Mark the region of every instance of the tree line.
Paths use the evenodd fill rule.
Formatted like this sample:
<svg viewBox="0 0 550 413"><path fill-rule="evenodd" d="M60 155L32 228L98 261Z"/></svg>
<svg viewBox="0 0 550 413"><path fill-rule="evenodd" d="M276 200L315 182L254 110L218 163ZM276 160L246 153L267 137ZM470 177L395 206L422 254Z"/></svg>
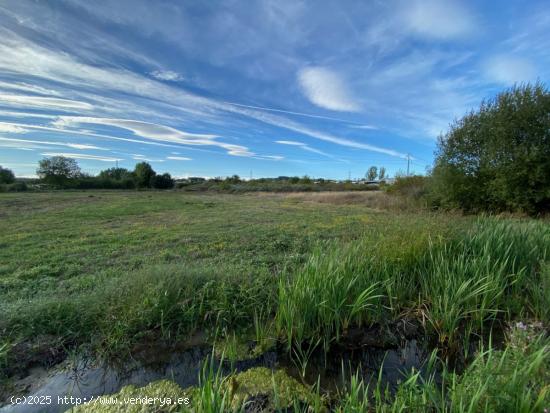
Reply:
<svg viewBox="0 0 550 413"><path fill-rule="evenodd" d="M97 176L92 176L81 171L80 167L74 159L61 156L55 156L40 160L37 172L41 182L51 187L65 189L71 188L76 189L139 189L144 188L169 189L174 187L174 180L169 173L157 174L148 162L143 162L137 163L132 171L125 168L115 167L101 171Z"/></svg>

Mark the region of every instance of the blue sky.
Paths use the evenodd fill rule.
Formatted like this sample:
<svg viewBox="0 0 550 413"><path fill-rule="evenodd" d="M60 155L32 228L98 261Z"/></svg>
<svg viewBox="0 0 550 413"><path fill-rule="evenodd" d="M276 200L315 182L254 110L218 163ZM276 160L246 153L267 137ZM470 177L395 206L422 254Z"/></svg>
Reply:
<svg viewBox="0 0 550 413"><path fill-rule="evenodd" d="M38 159L48 156L63 155L76 158L84 171L94 173L117 164L131 169L140 160L148 160L158 172L168 171L175 176L252 176L305 175L332 178L362 177L370 165L385 166L391 175L406 169L408 153L411 157L411 171L422 173L432 161L437 137L454 119L515 82L550 79L550 4L546 1L451 1L447 0L367 1L304 1L296 0L232 1L56 0L48 1L0 0L0 165L13 169L17 176L34 176Z"/></svg>

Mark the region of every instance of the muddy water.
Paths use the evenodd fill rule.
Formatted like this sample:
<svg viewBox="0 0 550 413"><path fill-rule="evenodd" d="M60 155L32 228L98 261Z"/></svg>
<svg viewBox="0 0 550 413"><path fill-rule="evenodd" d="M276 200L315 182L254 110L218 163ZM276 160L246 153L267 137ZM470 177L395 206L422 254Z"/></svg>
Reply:
<svg viewBox="0 0 550 413"><path fill-rule="evenodd" d="M373 347L354 350L334 349L326 358L322 352L314 353L307 364L305 375L303 379L306 383L315 384L319 378L320 388L326 392L334 392L344 387L348 382L351 375L357 373L369 387L372 391L380 375L383 390L387 386L392 393L396 390L398 385L412 369L423 371L430 352L415 340L407 340L395 349L385 349ZM296 378L302 378L298 364L285 355L280 357L279 364L283 366L290 375Z"/></svg>
<svg viewBox="0 0 550 413"><path fill-rule="evenodd" d="M64 402L64 396L78 397L84 400L96 396L118 392L124 386L130 384L142 386L152 381L163 379L173 380L183 388L198 384L198 380L201 364L211 355L211 346L198 346L173 355L162 366L149 367L134 362L125 372L110 366L98 366L84 360L77 361L71 368L57 369L46 375L38 373L26 379L32 384L26 400L39 401L41 396L51 396L51 404L43 405L25 403L14 405L6 405L0 409L0 413L27 412L64 412L72 406ZM319 376L322 390L330 392L342 387L351 372L357 371L366 382L373 383L376 379L381 368L383 386L387 385L394 390L405 374L413 368L420 370L429 352L419 346L416 340L409 340L392 349L365 347L353 351L336 349L326 356L320 351L313 353L307 365L305 377L302 378L296 365L283 351L272 351L252 360L240 361L233 364L232 368L241 371L254 367L283 368L292 376L299 378L310 384L316 383ZM231 367L227 366L223 369L229 373Z"/></svg>

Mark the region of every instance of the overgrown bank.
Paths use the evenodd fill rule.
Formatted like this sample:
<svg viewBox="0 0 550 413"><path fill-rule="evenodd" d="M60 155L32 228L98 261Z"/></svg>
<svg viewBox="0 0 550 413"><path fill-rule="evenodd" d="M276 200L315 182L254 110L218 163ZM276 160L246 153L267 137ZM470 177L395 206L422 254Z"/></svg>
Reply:
<svg viewBox="0 0 550 413"><path fill-rule="evenodd" d="M186 339L192 332L205 330L217 336L250 335L258 342L270 335L279 340L296 357L307 363L307 354L299 351L315 347L327 349L346 337L351 330L410 317L417 319L433 342L443 360L460 357L471 361L474 355L469 344L502 329L507 323L537 319L544 327L549 324L550 278L549 267L550 225L543 220L483 218L474 220L446 215L377 212L360 204L342 205L273 197L201 197L166 193L163 205L143 194L95 194L87 207L71 198L82 194L61 194L52 210L51 202L26 204L22 198L11 198L12 205L26 214L31 223L20 222L2 241L4 258L2 270L2 353L5 372L13 374L29 354L37 361L56 348L62 358L68 350L84 346L106 356L132 354L140 343L176 343ZM542 338L533 356L544 378L548 346ZM80 242L71 231L58 224L61 219L68 223L81 222ZM28 252L18 265L9 266L22 247ZM60 254L46 260L50 246ZM15 225L8 213L3 218ZM109 269L117 261L121 266Z"/></svg>

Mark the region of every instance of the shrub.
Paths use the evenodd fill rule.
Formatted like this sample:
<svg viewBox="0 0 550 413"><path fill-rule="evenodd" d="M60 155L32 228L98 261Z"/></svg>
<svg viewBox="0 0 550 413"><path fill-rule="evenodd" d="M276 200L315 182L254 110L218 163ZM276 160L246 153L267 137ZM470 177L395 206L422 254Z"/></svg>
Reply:
<svg viewBox="0 0 550 413"><path fill-rule="evenodd" d="M516 86L497 95L495 99L482 103L478 111L473 111L454 123L447 134L439 138L438 151L433 172L434 184L434 194L438 197L437 202L446 207L458 207L468 212L487 211L522 211L531 214L550 212L550 91L539 82L534 85L526 85Z"/></svg>
<svg viewBox="0 0 550 413"><path fill-rule="evenodd" d="M0 184L10 184L14 182L15 182L15 177L14 173L10 169L4 168L0 165Z"/></svg>
<svg viewBox="0 0 550 413"><path fill-rule="evenodd" d="M417 175L411 176L399 176L395 178L395 182L391 185L385 187L387 192L390 193L414 198L418 199L425 195L426 195L430 178L425 176Z"/></svg>
<svg viewBox="0 0 550 413"><path fill-rule="evenodd" d="M165 173L161 175L156 175L151 178L151 185L153 188L160 189L170 189L174 187L174 181L169 173Z"/></svg>
<svg viewBox="0 0 550 413"><path fill-rule="evenodd" d="M27 191L28 189L27 185L25 182L19 181L8 185L6 185L7 191L14 192L20 192Z"/></svg>

